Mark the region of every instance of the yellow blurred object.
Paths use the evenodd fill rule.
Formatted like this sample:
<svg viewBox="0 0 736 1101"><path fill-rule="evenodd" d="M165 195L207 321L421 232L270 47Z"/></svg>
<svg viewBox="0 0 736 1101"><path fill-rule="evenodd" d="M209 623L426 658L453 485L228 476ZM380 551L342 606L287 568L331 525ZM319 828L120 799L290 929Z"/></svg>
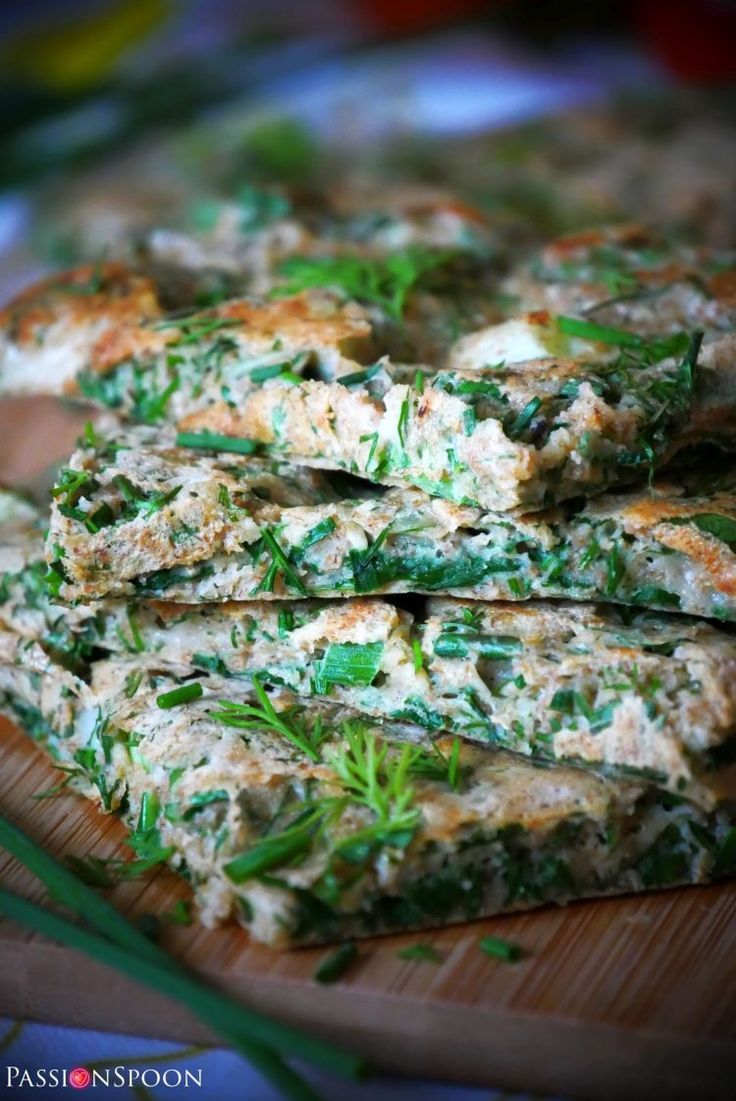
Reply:
<svg viewBox="0 0 736 1101"><path fill-rule="evenodd" d="M7 44L0 55L0 63L5 71L26 82L60 93L77 93L93 87L108 76L111 69L127 50L143 40L168 17L171 11L171 0L123 0L101 12L70 19L65 23L22 34Z"/></svg>

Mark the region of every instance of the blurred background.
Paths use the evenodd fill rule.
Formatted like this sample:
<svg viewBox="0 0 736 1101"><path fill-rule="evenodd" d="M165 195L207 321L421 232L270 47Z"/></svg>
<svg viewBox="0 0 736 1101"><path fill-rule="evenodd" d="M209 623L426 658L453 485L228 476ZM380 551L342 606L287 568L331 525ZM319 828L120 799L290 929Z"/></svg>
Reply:
<svg viewBox="0 0 736 1101"><path fill-rule="evenodd" d="M122 251L152 224L204 229L217 218L213 204L238 197L243 187L262 178L298 187L367 174L450 183L495 219L533 222L547 234L623 215L637 184L634 159L651 141L676 143L692 119L701 132L687 183L708 171L732 190L736 147L721 140L736 103L728 91L736 65L736 4L728 0L603 0L597 3L554 0L240 0L36 0L0 6L0 291L3 298L46 268ZM646 208L648 181L642 180L642 201ZM709 142L702 132L721 126Z"/></svg>

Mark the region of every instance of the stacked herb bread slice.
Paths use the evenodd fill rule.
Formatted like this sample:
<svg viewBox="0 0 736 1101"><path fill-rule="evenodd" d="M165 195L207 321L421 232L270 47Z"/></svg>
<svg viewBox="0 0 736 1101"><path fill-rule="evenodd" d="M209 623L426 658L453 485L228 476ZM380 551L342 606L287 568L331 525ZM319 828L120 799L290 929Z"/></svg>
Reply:
<svg viewBox="0 0 736 1101"><path fill-rule="evenodd" d="M24 543L7 548L2 578L5 628L28 640L39 641L64 666L82 676L93 657L124 660L134 657L138 667L175 676L188 689L215 677L226 696L235 684L259 693L264 689L284 689L299 697L331 702L377 719L414 724L430 733L447 730L471 740L549 761L562 761L649 780L698 800L705 776L730 755L736 723L736 643L732 635L703 620L608 605L488 602L435 598L411 613L380 599L227 602L218 604L108 599L75 607L69 616L43 591L40 534L31 528Z"/></svg>
<svg viewBox="0 0 736 1101"><path fill-rule="evenodd" d="M147 597L186 603L434 592L481 600L516 600L544 597L618 602L647 608L672 609L728 621L736 619L736 466L729 462L679 468L649 485L521 515L458 506L415 489L385 487L252 454L236 439L202 439L160 428L104 424L88 432L59 475L53 490L48 555L60 597L77 604L106 596Z"/></svg>
<svg viewBox="0 0 736 1101"><path fill-rule="evenodd" d="M378 298L364 299L369 255L309 259L323 284L259 283L264 298L234 298L204 309L169 310L171 287L111 263L66 274L13 303L5 312L0 389L68 393L109 411L87 429L56 479L48 522L7 494L0 562L0 691L3 704L55 757L75 785L126 820L143 860L166 859L190 877L209 923L234 914L268 943L306 943L457 920L557 900L705 880L733 873L736 848L733 754L736 730L736 467L702 446L732 447L736 420L736 371L728 290L712 257L656 255L621 230L552 251L518 269L505 286L520 302L512 316L479 316L428 362L396 356L404 308L429 327L433 308L446 321L452 277L473 281L468 257L383 256ZM597 279L604 250L620 277L615 302L604 300ZM361 292L353 302L334 280L349 268ZM666 296L661 314L641 297L645 282ZM559 300L548 293L554 262L564 264Z"/></svg>
<svg viewBox="0 0 736 1101"><path fill-rule="evenodd" d="M128 824L140 867L166 860L188 876L207 925L235 916L257 939L279 947L430 926L577 898L706 881L733 874L736 807L730 768L714 766L698 789L674 795L641 778L610 778L595 772L468 744L463 738L428 733L418 725L366 715L356 694L305 700L301 683L296 694L259 677L234 677L210 659L205 669L188 664L184 653L155 643L163 623L141 622L131 610L102 605L61 639L54 608L37 585L38 533L27 507L3 500L9 528L1 558L5 599L0 635L0 704L51 754L67 783ZM281 609L281 621L296 622L303 612L299 605Z"/></svg>

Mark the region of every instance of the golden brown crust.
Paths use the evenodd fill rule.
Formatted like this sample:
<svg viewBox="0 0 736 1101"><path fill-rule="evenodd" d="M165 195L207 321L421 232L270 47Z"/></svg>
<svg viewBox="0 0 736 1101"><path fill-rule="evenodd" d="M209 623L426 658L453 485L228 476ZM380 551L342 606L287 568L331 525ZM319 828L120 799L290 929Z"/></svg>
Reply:
<svg viewBox="0 0 736 1101"><path fill-rule="evenodd" d="M365 311L354 302L339 307L334 298L325 294L305 292L297 295L262 303L238 300L225 303L211 312L213 316L237 321L265 341L279 340L306 345L312 342L335 347L348 357L353 356L371 334L371 327Z"/></svg>
<svg viewBox="0 0 736 1101"><path fill-rule="evenodd" d="M736 307L736 269L729 269L715 274L708 280L707 285L709 293L723 305L729 307Z"/></svg>
<svg viewBox="0 0 736 1101"><path fill-rule="evenodd" d="M233 323L226 330L229 337L242 340L249 349L268 349L277 343L287 351L296 348L333 348L346 358L360 358L370 351L371 326L363 309L355 303L339 305L333 296L318 292L305 292L298 295L273 301L260 302L255 300L237 299L196 314L197 320L226 320ZM105 373L127 359L160 353L168 345L176 343L180 337L180 328L174 322L162 329L129 325L107 333L95 344L90 367L101 373Z"/></svg>
<svg viewBox="0 0 736 1101"><path fill-rule="evenodd" d="M651 232L639 224L630 223L624 225L590 229L569 234L559 237L544 248L543 255L546 262L555 264L570 258L573 253L607 245L622 247L643 247L652 243L653 238Z"/></svg>
<svg viewBox="0 0 736 1101"><path fill-rule="evenodd" d="M82 326L100 321L106 321L110 327L154 319L162 315L154 283L151 279L135 272L121 262L107 262L99 265L87 264L46 278L26 289L0 311L0 329L5 330L7 339L22 347L33 346L46 328L60 322L73 326Z"/></svg>
<svg viewBox="0 0 736 1101"><path fill-rule="evenodd" d="M730 596L736 595L736 577L734 577L734 554L721 540L690 525L681 526L664 523L657 526L653 533L659 542L668 547L686 555L693 561L702 566L714 588Z"/></svg>
<svg viewBox="0 0 736 1101"><path fill-rule="evenodd" d="M663 497L643 494L627 504L620 499L617 503L616 515L623 527L633 534L648 536L665 546L682 553L703 568L714 588L730 596L736 595L736 574L734 570L734 554L723 541L691 524L671 521L684 521L707 512L719 514L736 520L733 508L719 505L717 496L708 500L673 500L671 496Z"/></svg>

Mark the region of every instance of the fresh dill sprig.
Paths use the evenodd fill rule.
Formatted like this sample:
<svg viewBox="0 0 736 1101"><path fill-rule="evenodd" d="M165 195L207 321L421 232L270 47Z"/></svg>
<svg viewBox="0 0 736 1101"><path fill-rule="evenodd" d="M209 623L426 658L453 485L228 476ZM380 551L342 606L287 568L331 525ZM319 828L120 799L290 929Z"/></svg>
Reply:
<svg viewBox="0 0 736 1101"><path fill-rule="evenodd" d="M239 729L252 730L266 729L278 733L307 756L311 760L316 763L321 760L320 745L327 735L319 714L310 729L305 722L299 720L294 711L277 712L258 677L253 677L253 688L260 706L224 700L218 701L222 711L213 712L212 717L226 725Z"/></svg>
<svg viewBox="0 0 736 1101"><path fill-rule="evenodd" d="M430 779L434 779L448 783L455 790L459 790L461 776L460 762L461 740L455 736L448 756L444 754L437 743L432 743L431 748L427 750L417 747L417 752L410 769L412 773Z"/></svg>
<svg viewBox="0 0 736 1101"><path fill-rule="evenodd" d="M240 883L275 869L300 861L322 843L330 856L330 864L335 856L350 864L364 863L378 847L404 848L410 844L421 821L421 812L415 805L415 792L408 779L412 764L422 750L412 745L404 745L399 752L373 733L365 722L355 719L342 724L340 742L324 753L324 761L335 773L324 796L311 796L293 807L291 820L284 829L262 836L248 849L234 858L224 869L230 880ZM346 834L336 832L349 807L358 807L368 811L372 819L367 825Z"/></svg>
<svg viewBox="0 0 736 1101"><path fill-rule="evenodd" d="M403 849L410 843L419 824L421 813L414 803L415 791L408 780L412 765L421 749L406 743L398 753L390 751L389 744L378 737L360 720L350 720L342 725L343 740L340 745L325 753L325 761L334 771L345 796L350 803L365 807L374 817L373 823L338 843L337 849L344 855L349 852L354 858L368 852L375 842Z"/></svg>

